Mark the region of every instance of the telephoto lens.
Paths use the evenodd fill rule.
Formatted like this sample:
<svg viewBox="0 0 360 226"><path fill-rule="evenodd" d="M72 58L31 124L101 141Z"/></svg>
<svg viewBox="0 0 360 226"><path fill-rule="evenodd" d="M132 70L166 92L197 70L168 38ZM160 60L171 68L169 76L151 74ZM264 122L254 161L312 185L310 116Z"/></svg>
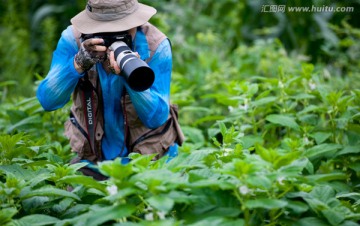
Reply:
<svg viewBox="0 0 360 226"><path fill-rule="evenodd" d="M139 92L150 88L154 81L155 75L153 71L147 64L147 63L137 57L135 53L131 51L131 49L127 46L125 42L121 41L118 41L111 44L110 49L114 51L114 55L115 59L121 70L121 74L125 77L127 82L132 89Z"/></svg>

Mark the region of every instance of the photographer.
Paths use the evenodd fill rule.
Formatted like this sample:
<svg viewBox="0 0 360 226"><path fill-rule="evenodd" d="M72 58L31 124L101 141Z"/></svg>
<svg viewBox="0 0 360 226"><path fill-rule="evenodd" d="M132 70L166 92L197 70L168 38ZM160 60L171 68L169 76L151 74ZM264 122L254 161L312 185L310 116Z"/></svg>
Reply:
<svg viewBox="0 0 360 226"><path fill-rule="evenodd" d="M77 152L77 157L71 163L87 162L88 166L80 170L85 174L100 180L107 178L95 171L97 161L112 160L120 156L122 162L127 162L127 157L130 152L137 152L143 154L157 153L155 160L167 154L171 158L177 155L177 147L182 141L181 134L176 133L177 120L174 116L169 100L170 85L172 65L172 56L170 43L165 35L147 21L157 12L154 8L140 3L136 0L89 0L84 10L71 19L72 25L63 31L53 56L51 67L47 76L40 84L37 91L37 98L46 111L56 110L68 103L72 94L73 102L69 119L65 124L65 135L69 138L72 150ZM125 63L130 64L125 56L126 51L116 51L120 48L118 43L132 50L130 54L148 66L153 74L145 75L142 71L134 77L137 85L141 85L144 79L150 81L150 87L137 89L129 85L130 75L124 76ZM116 42L119 37L124 34L130 37L129 43L122 41ZM107 46L108 37L112 37L115 41ZM139 143L147 139L153 145ZM154 133L149 139L144 135ZM147 131L139 137L140 131Z"/></svg>

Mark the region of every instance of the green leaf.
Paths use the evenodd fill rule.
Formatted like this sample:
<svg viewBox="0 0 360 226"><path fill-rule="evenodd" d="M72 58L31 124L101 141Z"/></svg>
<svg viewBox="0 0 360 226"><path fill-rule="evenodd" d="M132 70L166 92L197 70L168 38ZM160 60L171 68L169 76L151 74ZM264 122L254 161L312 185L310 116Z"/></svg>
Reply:
<svg viewBox="0 0 360 226"><path fill-rule="evenodd" d="M260 199L253 200L249 200L244 203L244 206L249 209L254 209L256 208L269 209L267 210L281 208L285 207L288 203L287 201L275 199L259 198Z"/></svg>
<svg viewBox="0 0 360 226"><path fill-rule="evenodd" d="M50 198L49 197L39 196L34 196L36 197L31 197L22 201L22 206L25 211L28 212L34 211L34 210L42 208L42 206L48 202L49 202Z"/></svg>
<svg viewBox="0 0 360 226"><path fill-rule="evenodd" d="M48 16L52 15L55 13L63 13L65 9L66 9L64 5L60 5L44 4L35 11L33 12L34 14L31 21L31 30L36 30L36 27L38 27L47 15Z"/></svg>
<svg viewBox="0 0 360 226"><path fill-rule="evenodd" d="M299 158L301 159L294 160L291 164L280 167L278 170L282 174L284 174L288 176L296 176L300 175L303 170L307 165L309 162L310 161L306 158Z"/></svg>
<svg viewBox="0 0 360 226"><path fill-rule="evenodd" d="M321 185L319 186L315 186L311 192L310 193L312 197L322 201L322 202L326 203L331 199L335 197L335 190L331 187L327 185Z"/></svg>
<svg viewBox="0 0 360 226"><path fill-rule="evenodd" d="M200 129L188 126L182 126L182 129L184 134L186 138L186 142L189 142L197 145L200 147L202 147L204 145L205 141L204 135Z"/></svg>
<svg viewBox="0 0 360 226"><path fill-rule="evenodd" d="M339 149L342 148L342 145L338 144L325 143L323 144L317 145L305 151L305 156L313 159L321 157L330 157L328 158L334 157L335 152Z"/></svg>
<svg viewBox="0 0 360 226"><path fill-rule="evenodd" d="M343 180L345 181L348 177L345 173L337 172L333 172L335 173L322 174L318 174L310 175L306 176L307 179L311 181L319 182L328 181Z"/></svg>
<svg viewBox="0 0 360 226"><path fill-rule="evenodd" d="M7 174L13 174L16 178L24 180L30 180L36 177L36 175L34 171L25 169L20 166L21 165L14 164L12 165L0 165L0 170L6 173Z"/></svg>
<svg viewBox="0 0 360 226"><path fill-rule="evenodd" d="M130 164L125 164L127 165L122 164L119 160L115 161L107 161L99 162L99 168L101 172L105 175L110 176L116 178L114 179L122 180L128 177L134 173L134 167Z"/></svg>
<svg viewBox="0 0 360 226"><path fill-rule="evenodd" d="M322 143L329 138L332 134L328 132L316 132L316 133L309 135L314 138L317 144L321 144Z"/></svg>
<svg viewBox="0 0 360 226"><path fill-rule="evenodd" d="M37 174L34 178L29 181L30 183L30 187L33 187L46 180L50 178L51 177L50 173L39 173L41 174Z"/></svg>
<svg viewBox="0 0 360 226"><path fill-rule="evenodd" d="M255 187L267 190L271 188L272 184L272 182L267 176L263 175L252 175L254 176L249 176L246 180L247 183Z"/></svg>
<svg viewBox="0 0 360 226"><path fill-rule="evenodd" d="M299 220L295 221L293 225L296 226L329 226L327 222L325 222L318 218L314 217L306 217L304 218L303 218Z"/></svg>
<svg viewBox="0 0 360 226"><path fill-rule="evenodd" d="M111 206L99 208L84 215L80 215L78 221L85 223L82 225L91 226L97 226L102 224L110 220L115 220L126 217L130 216L136 209L136 207L132 205L128 204L124 204L126 205L121 205Z"/></svg>
<svg viewBox="0 0 360 226"><path fill-rule="evenodd" d="M193 197L189 196L188 193L181 191L172 190L171 192L167 194L168 197L174 200L175 203L180 203L189 204L193 202Z"/></svg>
<svg viewBox="0 0 360 226"><path fill-rule="evenodd" d="M92 188L99 189L97 190L104 192L102 193L106 193L106 185L101 183L100 182L95 180L91 177L86 176L82 175L73 175L69 176L66 176L59 180L57 181L71 184L79 184L83 185L88 188Z"/></svg>
<svg viewBox="0 0 360 226"><path fill-rule="evenodd" d="M272 151L274 150L269 150L264 147L261 145L257 143L256 142L255 147L256 153L264 160L268 162L273 162L274 158L276 158L277 152Z"/></svg>
<svg viewBox="0 0 360 226"><path fill-rule="evenodd" d="M224 120L226 117L222 115L209 115L211 116L206 116L199 119L194 122L193 123L194 127L195 126L208 122L215 122L220 120Z"/></svg>
<svg viewBox="0 0 360 226"><path fill-rule="evenodd" d="M18 212L16 208L4 208L0 209L0 225L5 225L11 221L13 216Z"/></svg>
<svg viewBox="0 0 360 226"><path fill-rule="evenodd" d="M293 212L297 214L300 214L306 212L309 208L307 204L303 202L299 201L288 201L288 203L286 207L286 208L291 210Z"/></svg>
<svg viewBox="0 0 360 226"><path fill-rule="evenodd" d="M354 162L356 163L352 163L347 166L352 169L356 172L359 173L360 171L360 164L357 163L359 162Z"/></svg>
<svg viewBox="0 0 360 226"><path fill-rule="evenodd" d="M225 137L227 130L227 129L224 123L223 122L219 122L219 125L220 131L223 137Z"/></svg>
<svg viewBox="0 0 360 226"><path fill-rule="evenodd" d="M337 195L336 198L350 198L354 200L355 201L360 200L360 193L354 192L350 192L352 193L346 193Z"/></svg>
<svg viewBox="0 0 360 226"><path fill-rule="evenodd" d="M302 93L294 96L289 97L296 100L312 99L317 98L313 95L311 95L306 93Z"/></svg>
<svg viewBox="0 0 360 226"><path fill-rule="evenodd" d="M331 225L336 226L341 225L339 224L345 220L345 215L344 217L343 213L336 211L338 210L332 209L326 209L321 211L322 213Z"/></svg>
<svg viewBox="0 0 360 226"><path fill-rule="evenodd" d="M201 219L192 224L188 224L188 226L205 226L203 225L212 226L220 225L223 226L243 226L245 225L245 221L242 219L238 219L234 220L232 219L228 219L224 217L220 216L212 216Z"/></svg>
<svg viewBox="0 0 360 226"><path fill-rule="evenodd" d="M80 199L76 194L63 190L53 187L44 187L39 189L30 191L24 193L23 191L20 195L20 196L22 200L32 197L37 196L50 196L48 197L54 196L63 197L67 197L75 199L79 201Z"/></svg>
<svg viewBox="0 0 360 226"><path fill-rule="evenodd" d="M277 169L283 166L289 165L292 162L296 159L301 155L301 152L299 151L294 151L281 156L278 156L275 160L273 164L275 169Z"/></svg>
<svg viewBox="0 0 360 226"><path fill-rule="evenodd" d="M7 132L10 133L14 130L19 128L19 127L32 125L35 124L41 124L42 122L41 117L38 115L32 115L34 116L30 116L23 119L18 122L10 127L9 127Z"/></svg>
<svg viewBox="0 0 360 226"><path fill-rule="evenodd" d="M152 196L149 198L147 200L151 206L158 210L163 211L167 213L172 210L173 207L175 202L174 201L174 200L170 198L165 195L154 195L156 196Z"/></svg>
<svg viewBox="0 0 360 226"><path fill-rule="evenodd" d="M247 149L251 147L255 146L256 143L263 144L264 142L263 138L261 136L253 135L247 135L242 138L241 139L243 146L244 149Z"/></svg>
<svg viewBox="0 0 360 226"><path fill-rule="evenodd" d="M268 115L266 118L266 120L272 123L287 127L293 129L297 131L300 131L300 127L299 126L296 122L295 118L290 116L275 114L271 114L273 115Z"/></svg>
<svg viewBox="0 0 360 226"><path fill-rule="evenodd" d="M52 210L58 213L62 213L68 209L74 202L74 200L70 198L66 198L62 200L59 203L52 206Z"/></svg>
<svg viewBox="0 0 360 226"><path fill-rule="evenodd" d="M114 194L104 197L104 199L109 200L111 202L115 202L115 201L124 199L126 197L130 196L134 194L137 194L139 191L140 190L133 186L129 187L125 187L118 190L116 194Z"/></svg>
<svg viewBox="0 0 360 226"><path fill-rule="evenodd" d="M310 105L306 107L301 111L297 113L297 115L301 115L306 114L312 112L314 113L319 112L322 110L321 107L314 105Z"/></svg>
<svg viewBox="0 0 360 226"><path fill-rule="evenodd" d="M0 83L0 87L9 86L13 86L18 84L18 82L14 80L9 80L1 82Z"/></svg>
<svg viewBox="0 0 360 226"><path fill-rule="evenodd" d="M256 107L272 103L276 101L278 97L263 97L265 98L258 99L250 103L252 104L252 105Z"/></svg>
<svg viewBox="0 0 360 226"><path fill-rule="evenodd" d="M52 225L56 224L59 220L59 219L47 215L39 214L35 214L31 215L25 216L15 221L18 223L16 224L23 225L40 226L47 225Z"/></svg>
<svg viewBox="0 0 360 226"><path fill-rule="evenodd" d="M338 152L336 156L344 155L349 154L356 154L360 153L360 145L355 145L357 146L346 146L341 150Z"/></svg>
<svg viewBox="0 0 360 226"><path fill-rule="evenodd" d="M74 218L82 213L86 211L88 211L90 205L88 204L77 204L73 206L66 210L67 211L63 213L60 218L62 219L66 219Z"/></svg>

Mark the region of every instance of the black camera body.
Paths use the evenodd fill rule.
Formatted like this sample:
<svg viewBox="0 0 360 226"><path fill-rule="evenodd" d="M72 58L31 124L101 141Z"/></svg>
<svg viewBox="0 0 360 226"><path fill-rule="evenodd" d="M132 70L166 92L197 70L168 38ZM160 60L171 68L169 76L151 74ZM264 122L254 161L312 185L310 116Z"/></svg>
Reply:
<svg viewBox="0 0 360 226"><path fill-rule="evenodd" d="M115 42L120 41L124 42L131 50L133 46L132 42L132 38L131 35L126 32L112 32L110 33L102 33L86 34L82 34L81 37L81 41L84 41L88 39L95 38L100 38L104 40L104 44L103 45L107 47L111 46L111 44Z"/></svg>

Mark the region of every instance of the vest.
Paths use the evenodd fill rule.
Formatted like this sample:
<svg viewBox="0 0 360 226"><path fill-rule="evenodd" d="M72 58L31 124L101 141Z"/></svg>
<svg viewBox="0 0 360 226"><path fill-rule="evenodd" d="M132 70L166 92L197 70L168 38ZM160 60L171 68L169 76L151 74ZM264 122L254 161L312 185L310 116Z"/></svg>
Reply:
<svg viewBox="0 0 360 226"><path fill-rule="evenodd" d="M72 151L77 152L79 159L84 159L93 162L103 161L101 142L104 134L104 127L101 85L99 83L98 73L95 66L87 72L88 79L84 78L79 79L79 81L72 95L73 102L70 113L70 119L65 122L65 131L64 135L70 140L70 144ZM154 26L149 23L145 23L140 28L146 37L151 54L149 59L145 62L149 62L160 43L167 37ZM176 138L180 146L183 140L183 134L179 140L176 135L170 135L172 136L169 142L174 142ZM81 34L73 28L74 35L79 45L79 38ZM123 110L125 112L133 108L132 104ZM127 96L123 102L123 104L128 103L130 98ZM88 89L88 95L84 95L84 89ZM172 144L168 144L163 148L167 148ZM177 120L175 126L179 127ZM94 132L89 132L90 128ZM172 116L169 112L169 118ZM88 101L91 97L92 101ZM86 111L90 109L93 111Z"/></svg>

